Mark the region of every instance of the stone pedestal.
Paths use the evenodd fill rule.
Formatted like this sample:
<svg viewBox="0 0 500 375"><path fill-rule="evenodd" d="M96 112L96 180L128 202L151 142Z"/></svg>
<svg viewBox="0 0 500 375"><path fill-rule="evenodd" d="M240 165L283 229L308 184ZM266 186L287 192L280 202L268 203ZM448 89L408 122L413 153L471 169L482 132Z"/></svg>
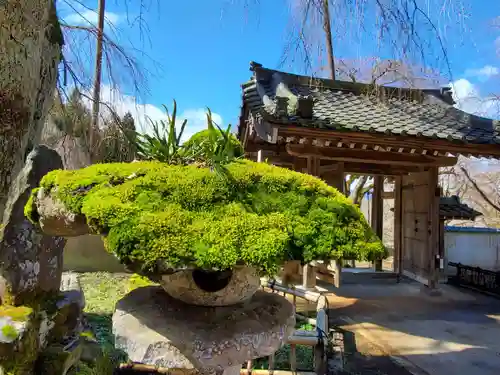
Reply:
<svg viewBox="0 0 500 375"><path fill-rule="evenodd" d="M160 284L169 295L188 304L207 306L224 306L231 305L242 302L250 298L260 288L260 276L254 268L243 266L237 266L234 269L220 272L209 272L197 269L193 270L184 270L171 274L163 275L160 280Z"/></svg>
<svg viewBox="0 0 500 375"><path fill-rule="evenodd" d="M195 368L203 374L222 372L228 375L236 375L247 360L270 355L282 346L287 338L294 331L295 314L293 305L284 298L279 295L258 291L249 299L243 303L230 306L221 306L215 307L188 305L170 296L160 287L143 287L133 291L118 302L113 319L113 331L117 348L124 350L131 361L163 368Z"/></svg>

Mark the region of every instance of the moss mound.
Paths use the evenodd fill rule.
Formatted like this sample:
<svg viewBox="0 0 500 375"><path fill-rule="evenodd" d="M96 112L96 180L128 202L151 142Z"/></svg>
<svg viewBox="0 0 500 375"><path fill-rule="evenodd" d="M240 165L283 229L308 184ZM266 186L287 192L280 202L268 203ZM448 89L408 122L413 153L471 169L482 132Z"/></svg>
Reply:
<svg viewBox="0 0 500 375"><path fill-rule="evenodd" d="M92 232L105 235L106 247L125 264L140 264L142 268L139 272L146 274L158 272L159 263L173 268L196 267L207 269L228 269L239 263L257 267L264 274L274 274L284 261L291 259L306 261L342 258L371 260L385 256L385 249L366 222L357 206L336 190L317 178L274 166L243 160L228 164L229 178L222 178L208 169L194 166L174 166L158 162L99 164L75 171L52 171L43 178L41 186L74 213L84 214ZM27 210L36 222L37 211Z"/></svg>

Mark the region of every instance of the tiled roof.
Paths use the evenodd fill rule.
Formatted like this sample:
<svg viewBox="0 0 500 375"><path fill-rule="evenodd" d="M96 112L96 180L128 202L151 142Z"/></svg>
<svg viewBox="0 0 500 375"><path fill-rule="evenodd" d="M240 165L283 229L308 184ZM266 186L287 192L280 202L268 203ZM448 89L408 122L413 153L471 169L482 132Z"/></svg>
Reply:
<svg viewBox="0 0 500 375"><path fill-rule="evenodd" d="M402 89L323 79L314 79L263 68L260 64L252 63L254 75L250 81L243 85L244 99L245 105L253 112L267 117L268 121L277 123L329 129L378 133L389 135L415 136L476 144L500 144L500 122L468 114L453 107L454 103L449 89L433 90L420 90Z"/></svg>
<svg viewBox="0 0 500 375"><path fill-rule="evenodd" d="M440 197L440 217L447 220L452 219L464 219L473 220L477 217L483 214L466 205L468 204L461 203L457 196L452 196L450 197Z"/></svg>
<svg viewBox="0 0 500 375"><path fill-rule="evenodd" d="M457 220L475 220L478 216L482 216L482 213L479 212L470 207L466 204L460 202L459 198L456 196L452 196L450 197L440 197L439 215L441 219L448 220L456 219ZM389 209L394 213L394 208Z"/></svg>

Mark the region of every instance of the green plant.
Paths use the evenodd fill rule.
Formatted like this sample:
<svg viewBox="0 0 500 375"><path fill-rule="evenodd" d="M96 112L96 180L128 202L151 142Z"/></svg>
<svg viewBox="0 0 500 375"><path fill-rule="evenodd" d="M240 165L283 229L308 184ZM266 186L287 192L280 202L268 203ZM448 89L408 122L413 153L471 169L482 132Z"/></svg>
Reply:
<svg viewBox="0 0 500 375"><path fill-rule="evenodd" d="M357 207L335 189L315 177L262 163L239 160L226 166L231 178L221 179L209 169L193 165L184 166L155 162L100 164L74 171L53 171L46 175L41 182L44 191L63 203L72 213L84 215L92 232L104 235L107 249L112 252L126 265L137 264L141 265L137 272L149 276L159 273L158 267L190 267L226 269L241 263L256 267L262 274L274 274L285 260L294 259L306 261L350 258L371 260L385 256L385 248L374 234ZM30 215L36 220L36 209Z"/></svg>
<svg viewBox="0 0 500 375"><path fill-rule="evenodd" d="M4 325L1 330L3 335L3 336L11 340L14 340L18 338L19 334L16 328L11 325Z"/></svg>
<svg viewBox="0 0 500 375"><path fill-rule="evenodd" d="M224 131L214 122L210 109L207 109L207 129L194 134L184 145L184 153L188 159L205 165L216 170L242 156L243 154L243 149L240 143L235 136L230 133L231 129L231 124Z"/></svg>
<svg viewBox="0 0 500 375"><path fill-rule="evenodd" d="M115 374L115 370L119 364L116 357L110 352L106 352L101 356L96 359L95 363L89 364L81 362L77 364L74 373L80 375L111 375Z"/></svg>
<svg viewBox="0 0 500 375"><path fill-rule="evenodd" d="M224 131L214 122L211 110L207 109L206 117L207 121L207 129L194 135L185 144L181 143L182 136L187 125L187 120L183 121L178 131L177 129L177 105L174 99L172 117L165 105L167 121L154 122L149 119L154 135L123 129L123 133L136 150L139 158L145 160L155 160L178 165L197 164L201 166L206 166L219 173L226 175L225 165L243 155L243 150L237 139L230 133L231 124Z"/></svg>
<svg viewBox="0 0 500 375"><path fill-rule="evenodd" d="M183 164L183 158L181 152L182 148L181 143L181 138L187 123L187 119L182 122L179 132L177 134L177 104L174 99L173 106L173 111L171 116L167 107L163 106L166 112L167 120L162 120L155 122L148 118L149 122L152 127L153 135L145 133L140 133L131 129L122 129L123 134L129 141L137 151L137 155L140 159L149 160L156 160L171 164Z"/></svg>

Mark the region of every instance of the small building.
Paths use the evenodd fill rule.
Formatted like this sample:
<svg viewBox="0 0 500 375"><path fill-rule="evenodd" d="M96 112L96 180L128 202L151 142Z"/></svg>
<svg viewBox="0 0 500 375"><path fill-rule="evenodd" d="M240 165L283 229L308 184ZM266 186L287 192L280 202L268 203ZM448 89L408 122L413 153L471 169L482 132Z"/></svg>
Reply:
<svg viewBox="0 0 500 375"><path fill-rule="evenodd" d="M261 161L266 159L271 163L317 176L342 191L344 174L364 174L374 176L373 214L372 226L378 235L382 236L383 176L390 176L395 180L394 197L395 203L394 225L395 271L416 279L432 288L437 286L440 274L439 259L444 257L440 243L440 189L438 185L438 168L456 165L458 155L500 158L500 135L495 121L468 114L455 108L450 89L424 90L391 87L307 77L265 68L258 63L251 63L252 78L242 85L243 101L238 133L247 157ZM312 270L306 266L307 274Z"/></svg>

